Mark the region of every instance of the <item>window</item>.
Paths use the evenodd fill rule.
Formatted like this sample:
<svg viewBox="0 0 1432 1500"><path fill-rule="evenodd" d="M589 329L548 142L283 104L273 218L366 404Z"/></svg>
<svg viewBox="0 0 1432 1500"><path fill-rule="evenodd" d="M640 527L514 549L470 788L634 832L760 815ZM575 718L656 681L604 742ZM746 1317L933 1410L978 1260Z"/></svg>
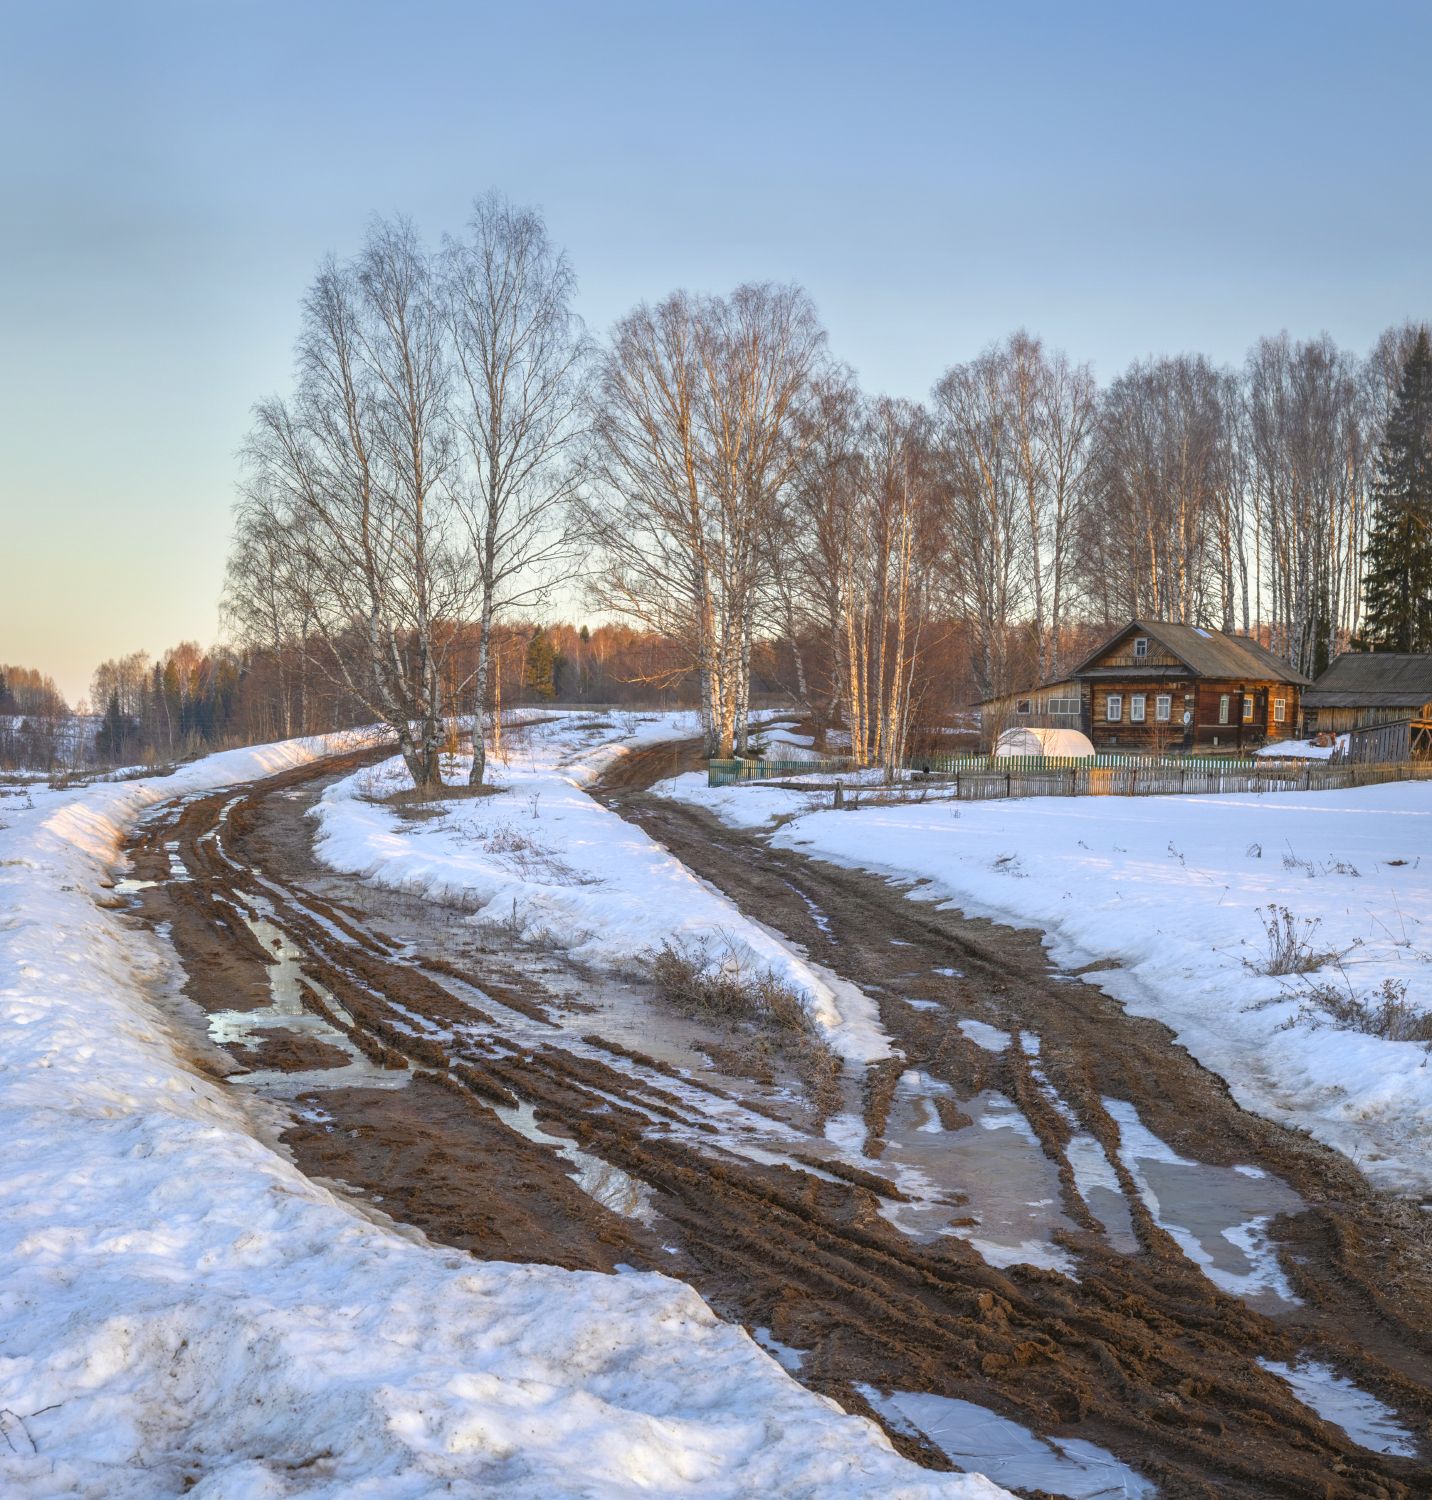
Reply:
<svg viewBox="0 0 1432 1500"><path fill-rule="evenodd" d="M1159 722L1169 722L1171 715L1171 695L1165 694L1158 694L1155 699L1155 719Z"/></svg>
<svg viewBox="0 0 1432 1500"><path fill-rule="evenodd" d="M1122 694L1110 694L1106 697L1106 721L1111 722L1119 722L1122 718L1122 707L1123 703Z"/></svg>
<svg viewBox="0 0 1432 1500"><path fill-rule="evenodd" d="M1223 724L1228 724L1230 717L1231 696L1227 694L1220 695L1218 723Z"/></svg>
<svg viewBox="0 0 1432 1500"><path fill-rule="evenodd" d="M1282 698L1276 698L1274 701L1274 721L1281 724L1286 721L1286 700Z"/></svg>
<svg viewBox="0 0 1432 1500"><path fill-rule="evenodd" d="M1141 723L1145 721L1146 713L1146 694L1135 694L1130 696L1130 722Z"/></svg>
<svg viewBox="0 0 1432 1500"><path fill-rule="evenodd" d="M1080 699L1076 696L1070 697L1054 697L1049 700L1048 710L1051 715L1076 716L1080 713Z"/></svg>
<svg viewBox="0 0 1432 1500"><path fill-rule="evenodd" d="M1149 643L1148 638L1143 637L1139 637L1134 640L1134 656L1136 660L1142 660L1147 656Z"/></svg>
<svg viewBox="0 0 1432 1500"><path fill-rule="evenodd" d="M1244 695L1242 702L1242 718L1245 723L1252 722L1254 715L1254 698L1250 695Z"/></svg>
<svg viewBox="0 0 1432 1500"><path fill-rule="evenodd" d="M1028 698L1016 699L1015 709L1016 714L1027 716L1031 714L1032 708L1032 700Z"/></svg>

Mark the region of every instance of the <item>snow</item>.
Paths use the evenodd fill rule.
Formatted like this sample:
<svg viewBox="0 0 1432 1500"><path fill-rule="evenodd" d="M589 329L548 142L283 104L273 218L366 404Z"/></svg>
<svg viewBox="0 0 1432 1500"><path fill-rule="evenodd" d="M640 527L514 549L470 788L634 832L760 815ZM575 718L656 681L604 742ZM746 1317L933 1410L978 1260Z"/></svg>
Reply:
<svg viewBox="0 0 1432 1500"><path fill-rule="evenodd" d="M303 764L338 746L311 740L212 755L166 778L33 793L32 806L5 805L0 845L0 1121L7 1147L0 1173L1 1493L38 1500L280 1500L414 1500L418 1497L816 1496L995 1497L1006 1492L978 1477L928 1473L898 1458L877 1428L800 1387L741 1330L722 1324L691 1288L656 1274L607 1275L476 1261L370 1217L305 1176L262 1140L266 1106L195 1071L189 1060L202 1032L176 993L172 956L160 939L98 904L127 828L152 804Z"/></svg>
<svg viewBox="0 0 1432 1500"><path fill-rule="evenodd" d="M752 973L770 970L804 996L811 1014L838 1056L862 1064L892 1053L874 1001L849 984L821 971L776 935L750 919L648 836L583 790L632 746L669 740L683 732L687 716L652 715L625 726L580 715L555 715L512 744L507 763L493 767L492 782L501 789L494 796L452 801L441 814L416 822L374 799L403 785L405 777L400 760L346 778L327 790L316 807L318 857L332 868L472 911L474 921L502 926L529 940L549 935L576 957L597 964L629 969L634 957L668 942ZM466 761L455 772L465 779Z"/></svg>
<svg viewBox="0 0 1432 1500"><path fill-rule="evenodd" d="M1327 760L1338 750L1346 750L1348 735L1338 736L1335 743L1321 746L1310 740L1279 740L1259 747L1255 753L1259 757L1316 760Z"/></svg>
<svg viewBox="0 0 1432 1500"><path fill-rule="evenodd" d="M942 901L979 916L1042 928L1054 959L1069 967L1113 957L1122 967L1087 976L1135 1013L1163 1020L1200 1062L1226 1079L1243 1106L1309 1132L1352 1158L1371 1180L1394 1190L1432 1191L1432 1065L1427 1047L1337 1027L1307 999L1304 979L1256 973L1266 954L1262 921L1270 904L1287 908L1299 922L1316 920L1315 948L1342 953L1346 982L1334 967L1313 976L1374 997L1385 982L1406 986L1405 1002L1417 1012L1432 1011L1432 783L1397 783L1349 790L1233 796L1019 799L995 802L926 802L835 811L787 789L758 785L709 790L684 777L670 792L750 827L789 819L770 835L775 842L906 882L920 880L909 899Z"/></svg>

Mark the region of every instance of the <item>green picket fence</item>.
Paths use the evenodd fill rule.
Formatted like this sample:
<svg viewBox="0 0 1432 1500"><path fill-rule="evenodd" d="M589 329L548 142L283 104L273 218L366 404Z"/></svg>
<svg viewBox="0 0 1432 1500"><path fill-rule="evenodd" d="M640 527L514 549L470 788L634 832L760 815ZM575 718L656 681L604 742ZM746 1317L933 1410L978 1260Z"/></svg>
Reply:
<svg viewBox="0 0 1432 1500"><path fill-rule="evenodd" d="M911 760L903 769L915 773L890 784L867 784L851 793L884 798L924 795L933 782L960 800L990 800L1013 797L1101 795L1171 795L1328 790L1406 780L1432 779L1432 766L1426 763L1370 764L1334 763L1269 757L1238 759L1211 756L1159 757L1103 753L1088 757L1010 757L970 756ZM790 782L799 776L815 787L857 770L853 759L815 761L714 760L709 763L708 779L712 787L754 781Z"/></svg>
<svg viewBox="0 0 1432 1500"><path fill-rule="evenodd" d="M902 762L902 770L946 779L958 774L986 772L1004 775L1109 769L1250 770L1285 764L1301 766L1304 762L1286 762L1255 758L1236 759L1216 756L1152 756L1111 752L1101 752L1085 757L1003 756L969 754L954 756L911 757ZM783 780L798 776L828 776L848 774L859 768L851 757L827 757L796 760L760 758L711 760L708 764L709 785L715 786L762 780Z"/></svg>

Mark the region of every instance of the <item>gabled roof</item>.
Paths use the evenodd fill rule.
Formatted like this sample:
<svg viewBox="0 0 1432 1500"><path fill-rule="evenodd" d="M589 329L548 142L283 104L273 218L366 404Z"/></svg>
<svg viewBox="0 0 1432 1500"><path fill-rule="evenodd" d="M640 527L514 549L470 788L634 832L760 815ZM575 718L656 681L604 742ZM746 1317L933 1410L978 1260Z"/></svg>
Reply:
<svg viewBox="0 0 1432 1500"><path fill-rule="evenodd" d="M1304 704L1316 708L1400 707L1419 708L1432 701L1432 654L1346 653L1333 662L1304 696Z"/></svg>
<svg viewBox="0 0 1432 1500"><path fill-rule="evenodd" d="M1162 645L1197 677L1215 679L1273 680L1303 686L1309 686L1312 681L1252 638L1228 635L1218 630L1159 621L1133 620L1112 635L1073 670L1072 676L1080 676L1091 670L1093 663L1127 634L1145 635Z"/></svg>

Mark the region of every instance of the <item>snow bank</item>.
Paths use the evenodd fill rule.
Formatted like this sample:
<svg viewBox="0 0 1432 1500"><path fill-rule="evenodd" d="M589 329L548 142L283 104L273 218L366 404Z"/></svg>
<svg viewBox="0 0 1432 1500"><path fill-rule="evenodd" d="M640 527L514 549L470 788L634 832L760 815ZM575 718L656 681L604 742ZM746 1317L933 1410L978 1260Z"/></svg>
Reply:
<svg viewBox="0 0 1432 1500"><path fill-rule="evenodd" d="M626 723L574 714L540 724L511 743L507 763L491 767L496 795L450 803L442 814L416 822L373 800L407 784L399 760L344 779L327 790L316 807L318 857L331 868L472 910L478 921L503 924L529 939L547 933L587 962L620 966L660 944L704 945L712 957L754 971L770 970L805 996L813 1017L838 1055L861 1064L891 1055L875 1003L848 986L833 987L787 944L754 922L653 840L583 791L611 763L640 745L664 742L686 732L689 715L654 715ZM456 772L466 778L467 761Z"/></svg>
<svg viewBox="0 0 1432 1500"><path fill-rule="evenodd" d="M32 808L5 807L0 839L0 1124L6 1144L0 1182L0 1493L71 1500L277 1500L281 1497L563 1497L796 1495L990 1497L1006 1493L980 1478L926 1473L896 1457L878 1429L799 1387L740 1330L721 1324L691 1289L661 1276L577 1274L547 1267L480 1263L374 1223L308 1179L251 1134L241 1098L186 1066L184 1040L149 1000L170 976L161 942L94 904L125 830L149 804L301 764L334 746L297 742L217 755L163 779L35 794Z"/></svg>
<svg viewBox="0 0 1432 1500"><path fill-rule="evenodd" d="M747 827L794 815L772 838L819 856L901 879L925 879L910 899L943 900L970 912L1044 928L1056 959L1067 964L1114 956L1124 968L1090 977L1135 1012L1164 1020L1201 1063L1224 1076L1244 1106L1310 1132L1354 1158L1370 1178L1395 1189L1432 1190L1432 1068L1428 1048L1334 1027L1306 1002L1303 981L1252 972L1266 955L1262 920L1271 904L1287 908L1300 923L1316 919L1315 949L1348 951L1342 963L1355 994L1374 997L1386 981L1406 986L1405 1001L1418 1011L1432 1011L1432 783L1401 783L1344 791L1215 797L1045 798L985 803L942 802L813 811L803 794L756 785L711 789L685 776L667 789ZM1314 977L1345 983L1332 968Z"/></svg>

